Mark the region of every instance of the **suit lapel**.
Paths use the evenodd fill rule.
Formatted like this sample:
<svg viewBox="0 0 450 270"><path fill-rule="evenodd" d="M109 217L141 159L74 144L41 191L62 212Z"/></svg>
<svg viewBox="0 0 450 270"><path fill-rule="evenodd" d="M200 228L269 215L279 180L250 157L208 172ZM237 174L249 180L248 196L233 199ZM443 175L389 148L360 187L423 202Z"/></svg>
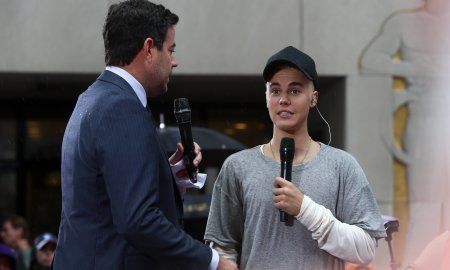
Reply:
<svg viewBox="0 0 450 270"><path fill-rule="evenodd" d="M157 143L159 147L160 153L164 156L167 163L168 168L169 168L173 185L172 184L173 187L177 203L180 207L181 213L182 214L183 207L182 206L182 200L177 187L176 181L173 176L170 168L171 168L170 164L168 160L167 151L161 141L159 134L158 134L155 129ZM151 118L153 127L156 129L156 126L154 122L152 112L151 114L151 109L147 106L146 108L149 113L150 117Z"/></svg>

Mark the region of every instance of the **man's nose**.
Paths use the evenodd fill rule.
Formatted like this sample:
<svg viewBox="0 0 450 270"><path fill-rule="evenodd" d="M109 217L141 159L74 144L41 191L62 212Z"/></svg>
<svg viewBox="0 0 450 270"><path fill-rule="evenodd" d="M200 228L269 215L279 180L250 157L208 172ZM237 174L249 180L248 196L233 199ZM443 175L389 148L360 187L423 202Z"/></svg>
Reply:
<svg viewBox="0 0 450 270"><path fill-rule="evenodd" d="M281 105L289 105L290 103L290 102L289 98L287 94L283 94L280 96L279 103Z"/></svg>
<svg viewBox="0 0 450 270"><path fill-rule="evenodd" d="M172 62L172 66L173 68L178 66L178 64L175 57L172 57L172 61L170 62Z"/></svg>

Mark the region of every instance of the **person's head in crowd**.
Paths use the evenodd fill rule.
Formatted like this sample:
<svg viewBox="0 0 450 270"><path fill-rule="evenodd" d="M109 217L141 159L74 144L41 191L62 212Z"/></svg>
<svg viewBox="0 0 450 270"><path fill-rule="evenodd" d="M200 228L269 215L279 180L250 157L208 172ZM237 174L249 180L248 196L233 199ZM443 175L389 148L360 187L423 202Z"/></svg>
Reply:
<svg viewBox="0 0 450 270"><path fill-rule="evenodd" d="M36 253L36 260L39 265L45 267L50 267L54 256L57 243L57 239L56 236L50 233L44 233L35 238L34 245Z"/></svg>
<svg viewBox="0 0 450 270"><path fill-rule="evenodd" d="M29 234L29 230L28 225L26 221L23 217L17 215L8 216L4 221L2 225L1 232L1 237L4 243L14 249L25 249L29 247L28 240Z"/></svg>
<svg viewBox="0 0 450 270"><path fill-rule="evenodd" d="M0 244L0 270L15 270L16 268L16 253L9 246L2 244Z"/></svg>
<svg viewBox="0 0 450 270"><path fill-rule="evenodd" d="M135 1L125 1L118 4L114 4L110 6L103 30L103 35L105 51L105 61L107 66L118 66L130 72L143 85L149 97L159 96L167 91L167 84L173 68L178 65L173 54L175 50L175 44L174 40L175 34L174 27L179 20L178 16L163 6L159 5L143 0L137 0Z"/></svg>

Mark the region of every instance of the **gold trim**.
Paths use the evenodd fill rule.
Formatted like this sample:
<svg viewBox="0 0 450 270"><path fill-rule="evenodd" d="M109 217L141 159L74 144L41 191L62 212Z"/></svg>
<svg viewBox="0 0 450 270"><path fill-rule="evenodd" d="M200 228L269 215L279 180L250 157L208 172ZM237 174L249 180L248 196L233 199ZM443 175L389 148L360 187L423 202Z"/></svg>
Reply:
<svg viewBox="0 0 450 270"><path fill-rule="evenodd" d="M400 223L400 228L397 236L393 242L397 262L398 261L403 261L406 242L406 234L408 227L409 213L408 196L408 192L407 169L406 165L394 158L393 163L393 177L394 193L393 191L394 199L394 208L393 210L394 216L398 218ZM403 137L408 118L408 107L404 104L393 113L393 135L394 145L400 149L404 149ZM406 81L402 78L394 77L393 80L392 90L394 94L406 91Z"/></svg>

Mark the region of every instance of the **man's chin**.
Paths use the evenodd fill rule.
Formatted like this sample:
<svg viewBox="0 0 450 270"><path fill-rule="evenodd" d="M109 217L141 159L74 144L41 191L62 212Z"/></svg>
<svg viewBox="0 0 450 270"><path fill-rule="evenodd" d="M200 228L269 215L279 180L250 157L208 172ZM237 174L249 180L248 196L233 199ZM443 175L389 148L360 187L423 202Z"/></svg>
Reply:
<svg viewBox="0 0 450 270"><path fill-rule="evenodd" d="M284 124L277 124L277 128L282 131L288 133L294 133L300 129L298 125L296 125L290 124L292 125Z"/></svg>
<svg viewBox="0 0 450 270"><path fill-rule="evenodd" d="M168 85L167 84L163 86L165 87L162 88L162 94L164 94L168 92Z"/></svg>
<svg viewBox="0 0 450 270"><path fill-rule="evenodd" d="M168 91L168 86L166 85L161 85L163 86L153 88L153 89L150 94L150 97L156 97L160 96L164 94Z"/></svg>

